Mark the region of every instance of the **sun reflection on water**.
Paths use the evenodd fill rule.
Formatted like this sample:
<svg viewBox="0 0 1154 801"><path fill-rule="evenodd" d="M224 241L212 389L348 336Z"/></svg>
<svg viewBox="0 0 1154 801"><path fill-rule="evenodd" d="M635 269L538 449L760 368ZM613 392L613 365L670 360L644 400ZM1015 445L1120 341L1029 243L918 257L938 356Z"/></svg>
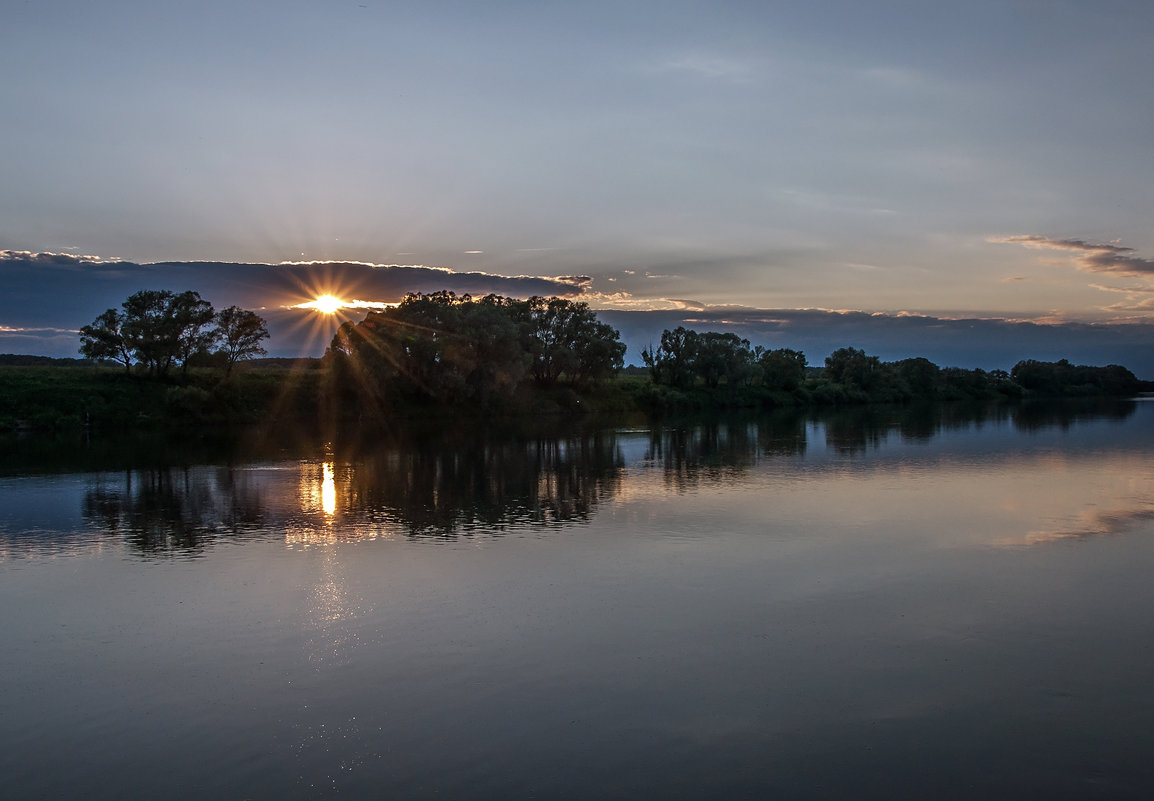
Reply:
<svg viewBox="0 0 1154 801"><path fill-rule="evenodd" d="M367 517L353 508L356 493L353 489L354 466L346 464L339 466L330 449L326 448L323 462L303 461L299 463L299 475L297 491L299 514L294 514L285 524L285 541L289 547L330 545L335 543L382 539L394 539L403 535L403 527L390 515L377 513Z"/></svg>
<svg viewBox="0 0 1154 801"><path fill-rule="evenodd" d="M321 503L322 508L325 515L330 517L336 514L336 491L333 466L332 462L326 462L322 466Z"/></svg>

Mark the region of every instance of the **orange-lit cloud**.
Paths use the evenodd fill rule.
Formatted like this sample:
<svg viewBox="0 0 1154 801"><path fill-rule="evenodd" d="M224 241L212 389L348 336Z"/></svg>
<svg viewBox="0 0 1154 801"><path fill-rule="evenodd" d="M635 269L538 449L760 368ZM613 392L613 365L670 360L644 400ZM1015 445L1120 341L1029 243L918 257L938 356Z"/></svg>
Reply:
<svg viewBox="0 0 1154 801"><path fill-rule="evenodd" d="M1133 277L1154 275L1154 260L1135 256L1135 249L1114 244L1096 244L1077 239L1057 239L1034 235L1017 235L1009 237L997 238L989 240L998 243L1017 244L1030 248L1073 252L1075 264L1084 272L1103 273Z"/></svg>

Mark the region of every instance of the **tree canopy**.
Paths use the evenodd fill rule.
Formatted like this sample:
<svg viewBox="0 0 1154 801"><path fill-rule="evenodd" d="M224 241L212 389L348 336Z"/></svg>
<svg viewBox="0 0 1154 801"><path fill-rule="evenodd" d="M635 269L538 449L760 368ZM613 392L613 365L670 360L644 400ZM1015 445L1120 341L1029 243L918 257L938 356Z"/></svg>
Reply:
<svg viewBox="0 0 1154 801"><path fill-rule="evenodd" d="M383 403L386 396L483 405L509 398L529 383L545 389L563 384L583 390L613 375L622 367L625 349L616 330L598 320L587 304L559 298L515 299L491 294L480 298L443 291L430 294L410 294L396 307L369 313L361 323L346 322L337 332L326 356L341 374L337 381Z"/></svg>
<svg viewBox="0 0 1154 801"><path fill-rule="evenodd" d="M110 359L123 364L128 371L135 363L154 375L165 376L173 367L180 366L184 372L195 355L213 352L214 345L223 344L219 352L230 370L237 360L265 353L259 342L269 336L264 320L252 312L233 307L216 314L211 304L194 291L175 293L168 290L141 290L122 302L121 310L107 309L89 325L80 328L80 354L92 359Z"/></svg>
<svg viewBox="0 0 1154 801"><path fill-rule="evenodd" d="M1028 396L1135 395L1143 385L1128 369L1117 365L1102 367L1073 365L1064 359L1057 362L1021 361L1010 371L940 367L922 356L888 363L853 346L836 349L825 360L824 368L808 368L803 352L786 348L770 350L750 343L732 333L698 332L682 327L663 331L659 346L647 348L641 354L656 389L649 398L657 406L828 404L930 400L990 400Z"/></svg>

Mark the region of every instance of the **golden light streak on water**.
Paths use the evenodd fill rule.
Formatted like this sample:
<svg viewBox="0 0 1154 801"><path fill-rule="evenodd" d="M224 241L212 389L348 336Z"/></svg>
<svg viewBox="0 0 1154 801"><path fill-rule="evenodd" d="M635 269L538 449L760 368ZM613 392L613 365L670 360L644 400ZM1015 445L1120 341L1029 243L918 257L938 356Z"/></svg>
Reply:
<svg viewBox="0 0 1154 801"><path fill-rule="evenodd" d="M333 463L327 462L322 465L323 475L321 489L321 502L322 508L326 516L333 516L336 511L336 490L334 476Z"/></svg>

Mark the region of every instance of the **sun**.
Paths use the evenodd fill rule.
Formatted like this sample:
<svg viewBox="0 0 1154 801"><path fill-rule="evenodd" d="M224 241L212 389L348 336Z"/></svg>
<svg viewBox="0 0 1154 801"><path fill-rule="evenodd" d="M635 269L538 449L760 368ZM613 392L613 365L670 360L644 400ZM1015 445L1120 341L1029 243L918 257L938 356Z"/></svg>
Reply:
<svg viewBox="0 0 1154 801"><path fill-rule="evenodd" d="M332 314L345 306L344 302L338 298L330 294L324 294L317 297L313 302L308 305L325 314Z"/></svg>

